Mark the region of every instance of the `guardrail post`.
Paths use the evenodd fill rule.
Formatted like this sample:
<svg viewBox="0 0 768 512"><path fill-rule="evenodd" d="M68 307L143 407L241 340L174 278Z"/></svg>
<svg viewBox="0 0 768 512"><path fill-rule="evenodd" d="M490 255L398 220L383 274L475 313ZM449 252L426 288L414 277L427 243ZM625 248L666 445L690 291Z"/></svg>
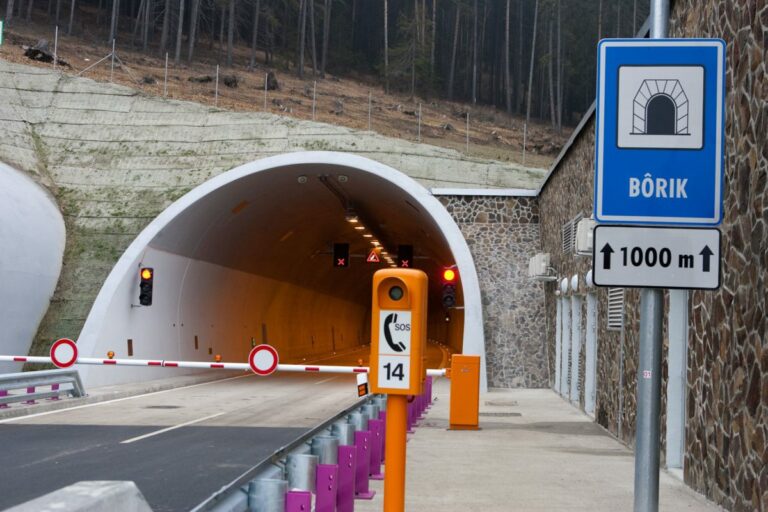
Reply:
<svg viewBox="0 0 768 512"><path fill-rule="evenodd" d="M335 512L338 492L338 482L339 468L337 464L318 464L317 469L316 494L316 505L315 512ZM336 459L338 455L338 444L336 450Z"/></svg>
<svg viewBox="0 0 768 512"><path fill-rule="evenodd" d="M355 482L355 497L359 499L371 500L374 496L376 492L369 489L369 481L371 450L371 436L370 432L365 430L355 432L355 440L357 456L357 468Z"/></svg>
<svg viewBox="0 0 768 512"><path fill-rule="evenodd" d="M338 492L336 504L338 512L354 512L355 483L356 465L356 450L355 446L343 445L339 447L338 455L339 465Z"/></svg>
<svg viewBox="0 0 768 512"><path fill-rule="evenodd" d="M369 427L371 434L371 464L369 472L371 479L378 480L383 480L383 475L381 470L384 422L378 419L369 420Z"/></svg>
<svg viewBox="0 0 768 512"><path fill-rule="evenodd" d="M285 507L285 512L311 512L311 493L307 491L295 490L291 490L286 494Z"/></svg>
<svg viewBox="0 0 768 512"><path fill-rule="evenodd" d="M31 387L27 387L26 390L27 394L34 394L35 392L35 387L33 386ZM37 403L36 402L34 399L33 399L23 402L26 404L32 405Z"/></svg>
<svg viewBox="0 0 768 512"><path fill-rule="evenodd" d="M259 479L249 482L248 489L248 510L254 512L285 512L285 498L288 487L288 482L281 479Z"/></svg>
<svg viewBox="0 0 768 512"><path fill-rule="evenodd" d="M0 397L4 397L8 396L8 392L4 390L0 390ZM8 408L9 407L8 404L0 404L0 409Z"/></svg>

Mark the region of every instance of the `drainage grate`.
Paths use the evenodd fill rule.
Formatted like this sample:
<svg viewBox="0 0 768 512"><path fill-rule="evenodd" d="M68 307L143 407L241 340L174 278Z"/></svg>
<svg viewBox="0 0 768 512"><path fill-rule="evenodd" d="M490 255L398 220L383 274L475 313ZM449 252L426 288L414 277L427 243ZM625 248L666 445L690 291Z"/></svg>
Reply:
<svg viewBox="0 0 768 512"><path fill-rule="evenodd" d="M480 412L479 414L480 416L495 417L518 417L523 415L521 413L513 412Z"/></svg>
<svg viewBox="0 0 768 512"><path fill-rule="evenodd" d="M182 406L170 405L156 405L152 406L148 406L144 407L146 409L177 409L182 408Z"/></svg>

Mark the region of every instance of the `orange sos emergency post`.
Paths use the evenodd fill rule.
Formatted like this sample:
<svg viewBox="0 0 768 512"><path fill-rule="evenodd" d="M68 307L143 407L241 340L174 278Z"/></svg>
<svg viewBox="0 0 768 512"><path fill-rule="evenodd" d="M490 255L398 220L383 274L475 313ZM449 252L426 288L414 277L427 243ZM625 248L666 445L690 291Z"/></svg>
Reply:
<svg viewBox="0 0 768 512"><path fill-rule="evenodd" d="M384 486L384 512L400 512L404 511L405 495L406 440L407 426L407 395L421 395L426 375L426 370L423 358L426 351L427 309L427 276L423 271L399 268L378 270L373 277L372 326L370 368L370 383L372 392L388 394L385 451L386 468Z"/></svg>

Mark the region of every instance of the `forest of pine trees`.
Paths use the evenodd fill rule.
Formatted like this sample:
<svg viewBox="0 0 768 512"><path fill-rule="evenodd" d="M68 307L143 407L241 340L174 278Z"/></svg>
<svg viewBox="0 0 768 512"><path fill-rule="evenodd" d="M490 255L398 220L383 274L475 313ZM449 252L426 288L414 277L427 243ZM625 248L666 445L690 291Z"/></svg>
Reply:
<svg viewBox="0 0 768 512"><path fill-rule="evenodd" d="M648 0L6 0L5 17L6 24L37 22L57 25L67 33L127 46L158 56L168 53L174 64L212 58L226 66L254 67L264 64L288 70L300 76L324 77L326 72L339 75L372 76L388 92L492 105L511 113L546 121L557 129L576 121L594 99L595 45L600 37L631 37L642 26L648 11Z"/></svg>

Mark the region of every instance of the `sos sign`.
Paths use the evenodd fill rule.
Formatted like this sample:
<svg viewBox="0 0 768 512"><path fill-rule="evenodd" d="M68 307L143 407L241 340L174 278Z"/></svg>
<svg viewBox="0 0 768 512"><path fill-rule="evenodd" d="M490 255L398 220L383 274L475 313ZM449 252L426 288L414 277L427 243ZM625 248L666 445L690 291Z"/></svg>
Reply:
<svg viewBox="0 0 768 512"><path fill-rule="evenodd" d="M427 276L422 271L411 269L385 269L375 272L373 290L372 338L371 369L371 392L379 393L413 395L421 393L425 372L422 361L426 343L426 324Z"/></svg>

